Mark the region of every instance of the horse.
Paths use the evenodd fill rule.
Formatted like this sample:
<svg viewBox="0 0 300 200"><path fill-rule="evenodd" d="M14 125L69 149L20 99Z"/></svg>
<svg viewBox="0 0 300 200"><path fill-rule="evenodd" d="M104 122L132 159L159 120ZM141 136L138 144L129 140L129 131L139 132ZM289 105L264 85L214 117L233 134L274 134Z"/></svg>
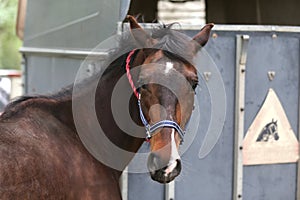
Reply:
<svg viewBox="0 0 300 200"><path fill-rule="evenodd" d="M83 81L80 92L74 97L72 85L52 94L24 96L10 103L0 117L0 199L85 199L120 200L119 179L123 170L133 157L112 159L124 159L124 165L120 169L116 169L101 162L92 155L83 143L79 135L74 119L73 109L74 99L78 98L84 100L76 108L81 111L81 120L88 124L90 115L85 108L85 99L88 95L90 82L97 80L92 76L93 80ZM151 178L160 183L167 183L175 179L181 171L181 163L178 151L180 144L183 139L185 127L191 115L193 108L195 89L198 83L198 77L196 68L189 59L193 57L208 41L213 24L207 24L190 40L180 36L172 36L171 26L164 26L153 30L151 35L143 29L133 16L128 16L132 38L135 42L136 48L115 59L106 69L98 82L95 93L95 110L98 121L109 140L118 147L130 152L137 152L146 138L135 137L126 133L118 127L111 110L111 100L114 87L122 75L127 74L128 83L123 86L133 91L128 105L132 119L140 126L145 126L150 148L150 153L147 164ZM152 82L159 78L169 81L176 88L178 95L163 85ZM176 83L173 76L175 72L181 74L191 86L185 87ZM142 65L148 65L141 68L136 76L132 75L130 71ZM138 48L138 44L144 44L145 48ZM138 30L140 34L135 34L133 30ZM143 81L148 83L137 86ZM175 53L167 49L175 49ZM160 119L164 112L164 120ZM180 102L178 98L184 99ZM182 54L187 56L178 56Z"/></svg>

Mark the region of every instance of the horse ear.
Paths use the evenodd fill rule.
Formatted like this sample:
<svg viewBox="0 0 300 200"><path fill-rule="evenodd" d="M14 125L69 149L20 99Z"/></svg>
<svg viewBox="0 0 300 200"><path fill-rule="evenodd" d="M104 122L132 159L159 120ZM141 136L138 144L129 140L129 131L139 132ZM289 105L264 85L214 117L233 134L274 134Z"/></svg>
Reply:
<svg viewBox="0 0 300 200"><path fill-rule="evenodd" d="M130 26L131 32L136 42L142 47L152 47L155 42L155 40L151 38L151 36L140 26L135 18L136 17L130 16L132 15L127 15L127 18L129 22Z"/></svg>
<svg viewBox="0 0 300 200"><path fill-rule="evenodd" d="M130 28L133 29L142 29L142 28L138 23L135 17L131 16L132 15L127 15L127 20L128 20L130 24Z"/></svg>
<svg viewBox="0 0 300 200"><path fill-rule="evenodd" d="M201 29L199 33L194 36L192 41L198 43L194 44L195 48L195 52L193 53L197 53L197 52L201 47L205 46L210 36L211 29L215 26L214 25L213 23L208 23L210 24L207 24Z"/></svg>

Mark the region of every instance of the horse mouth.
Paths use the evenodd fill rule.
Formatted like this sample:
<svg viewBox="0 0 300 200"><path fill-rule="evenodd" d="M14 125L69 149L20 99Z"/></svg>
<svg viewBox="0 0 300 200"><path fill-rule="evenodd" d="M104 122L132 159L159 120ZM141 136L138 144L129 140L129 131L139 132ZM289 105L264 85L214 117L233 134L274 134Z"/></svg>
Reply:
<svg viewBox="0 0 300 200"><path fill-rule="evenodd" d="M180 160L176 160L176 162L175 162L169 166L163 168L158 170L152 171L150 171L150 173L152 180L156 181L163 184L168 183L172 181L180 174L181 170L181 164Z"/></svg>

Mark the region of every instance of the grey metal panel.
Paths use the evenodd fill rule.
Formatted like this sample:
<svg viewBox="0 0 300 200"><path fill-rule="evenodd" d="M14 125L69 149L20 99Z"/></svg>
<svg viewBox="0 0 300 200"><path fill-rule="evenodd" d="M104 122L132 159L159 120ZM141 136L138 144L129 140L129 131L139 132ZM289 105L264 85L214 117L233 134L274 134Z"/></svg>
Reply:
<svg viewBox="0 0 300 200"><path fill-rule="evenodd" d="M276 38L272 38L272 33L268 33L263 35L252 36L249 45L246 82L246 100L247 106L245 111L248 115L248 119L245 123L245 128L249 127L266 95L269 88L274 88L284 108L295 133L297 130L297 116L298 112L296 108L298 104L299 88L298 89L299 77L299 37L289 37L289 35L283 34L278 34ZM267 74L268 70L277 72L273 81L269 81Z"/></svg>
<svg viewBox="0 0 300 200"><path fill-rule="evenodd" d="M297 34L300 33L300 27L298 26L285 26L265 25L229 25L215 24L213 30L217 32L229 32L230 34L234 33L237 34L241 34L240 32L248 33L250 32L254 33L259 32L273 32L288 33L290 36L292 32ZM202 25L201 25L180 24L177 29L184 30L191 30L198 31L204 26ZM152 27L156 25L151 23L146 23L142 25L145 28L154 28ZM126 23L123 25L127 26Z"/></svg>
<svg viewBox="0 0 300 200"><path fill-rule="evenodd" d="M129 178L128 193L128 199L131 200L151 199L159 200L163 200L164 198L164 186L153 181L151 179L149 174L130 174Z"/></svg>
<svg viewBox="0 0 300 200"><path fill-rule="evenodd" d="M26 83L27 94L41 94L50 93L58 90L74 82L76 73L80 66L81 60L65 58L55 57L50 57L36 56L32 55L27 57L26 76Z"/></svg>
<svg viewBox="0 0 300 200"><path fill-rule="evenodd" d="M284 34L278 34L277 37L272 37L272 33L261 35L253 36L250 41L249 47L246 77L246 107L245 112L246 116L245 125L245 133L254 119L256 114L261 106L269 88L273 88L277 94L287 115L290 123L295 133L297 133L299 119L298 119L299 77L299 37L295 37ZM274 200L289 199L296 199L296 183L297 179L296 168L296 164L277 164L273 165L251 166L244 166L244 199L270 199ZM276 73L274 80L270 81L267 75L268 71L275 71Z"/></svg>
<svg viewBox="0 0 300 200"><path fill-rule="evenodd" d="M59 1L39 0L28 0L27 7L27 12L24 39L24 46L49 48L88 49L94 48L95 46L108 37L116 30L116 25L119 20L120 4L120 0L91 0L87 1L77 0L63 0Z"/></svg>
<svg viewBox="0 0 300 200"><path fill-rule="evenodd" d="M232 134L234 131L234 96L235 80L234 76L235 68L235 48L235 37L223 37L220 32L219 37L210 40L205 48L216 64L220 72L224 82L227 98L227 108L226 119L223 130L223 133L215 147L207 157L201 160L197 156L209 123L211 108L209 95L208 91L203 90L205 83L203 79L200 83L200 88L202 89L198 96L200 104L200 113L201 117L199 129L195 140L192 145L183 157L183 171L179 181L176 182L176 194L175 199L183 200L188 199L208 199L213 200L228 199L232 199L233 167L233 157L234 135ZM191 37L196 32L187 32Z"/></svg>
<svg viewBox="0 0 300 200"><path fill-rule="evenodd" d="M37 54L26 54L25 83L26 87L25 94L43 94L56 92L62 88L68 86L74 82L78 71L84 59L77 55L74 55L69 57L64 54L60 56L56 54L51 56L49 55ZM102 67L103 57L106 57L104 52L96 56L92 56L85 59L85 64L88 64L88 68L85 75L89 77L94 74L102 70L101 65Z"/></svg>

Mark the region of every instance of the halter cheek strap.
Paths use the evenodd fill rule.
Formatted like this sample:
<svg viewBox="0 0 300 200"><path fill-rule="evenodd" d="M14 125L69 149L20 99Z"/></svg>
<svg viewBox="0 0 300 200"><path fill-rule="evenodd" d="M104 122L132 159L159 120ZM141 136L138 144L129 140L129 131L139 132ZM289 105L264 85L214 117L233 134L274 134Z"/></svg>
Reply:
<svg viewBox="0 0 300 200"><path fill-rule="evenodd" d="M182 143L184 138L185 132L181 128L175 121L167 120L163 120L156 123L152 125L149 124L144 115L142 110L141 103L141 95L139 94L138 100L138 104L140 116L142 122L145 127L146 131L146 141L149 141L155 131L161 128L167 127L170 128L174 128L178 133L181 139L181 143Z"/></svg>
<svg viewBox="0 0 300 200"><path fill-rule="evenodd" d="M183 140L185 133L181 128L175 121L167 120L163 120L156 123L152 125L149 124L144 115L142 110L141 103L141 95L137 90L133 82L132 77L130 73L130 65L131 59L134 54L136 50L137 49L133 49L128 55L126 61L126 72L128 80L134 93L138 100L139 113L141 121L145 127L146 131L146 141L149 141L156 130L166 127L175 129L178 133L181 139L181 144L183 141Z"/></svg>

